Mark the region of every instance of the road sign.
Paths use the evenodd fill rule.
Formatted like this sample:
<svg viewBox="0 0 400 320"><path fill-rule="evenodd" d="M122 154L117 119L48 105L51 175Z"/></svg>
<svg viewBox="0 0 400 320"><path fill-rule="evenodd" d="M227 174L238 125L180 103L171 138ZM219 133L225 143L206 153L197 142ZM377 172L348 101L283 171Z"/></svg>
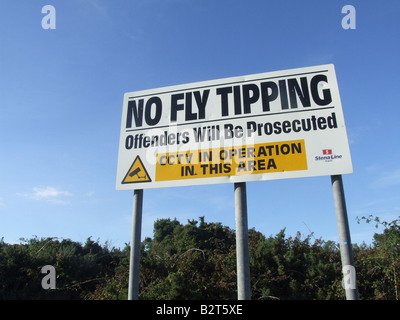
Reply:
<svg viewBox="0 0 400 320"><path fill-rule="evenodd" d="M253 181L352 173L352 164L343 114L335 72L333 65L317 66L208 81L128 93L124 95L116 186L120 190Z"/></svg>

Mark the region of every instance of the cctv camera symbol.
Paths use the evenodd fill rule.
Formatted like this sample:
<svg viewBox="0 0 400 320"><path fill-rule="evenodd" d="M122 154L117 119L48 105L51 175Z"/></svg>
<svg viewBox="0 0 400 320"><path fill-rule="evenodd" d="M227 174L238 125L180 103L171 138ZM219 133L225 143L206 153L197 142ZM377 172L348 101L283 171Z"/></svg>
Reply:
<svg viewBox="0 0 400 320"><path fill-rule="evenodd" d="M139 172L141 171L141 168L137 168L129 174L130 177L134 177L133 176L137 175L138 179L144 179L146 178L146 174L142 177L139 176Z"/></svg>

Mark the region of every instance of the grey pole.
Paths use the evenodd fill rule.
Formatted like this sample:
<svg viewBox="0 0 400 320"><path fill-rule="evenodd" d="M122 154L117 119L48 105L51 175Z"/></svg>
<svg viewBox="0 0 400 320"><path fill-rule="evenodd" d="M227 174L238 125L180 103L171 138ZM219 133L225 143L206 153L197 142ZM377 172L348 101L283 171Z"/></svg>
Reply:
<svg viewBox="0 0 400 320"><path fill-rule="evenodd" d="M344 286L347 300L357 300L359 299L356 281L356 275L353 256L349 225L344 192L342 177L341 175L332 175L331 178L336 214L337 224L338 228L340 249L342 265L343 275L344 277L342 282Z"/></svg>
<svg viewBox="0 0 400 320"><path fill-rule="evenodd" d="M237 278L238 300L251 300L250 277L249 245L248 236L248 225L247 210L246 187L246 182L234 183L235 203L236 234L237 267Z"/></svg>
<svg viewBox="0 0 400 320"><path fill-rule="evenodd" d="M128 300L138 300L139 290L139 278L140 256L141 235L142 217L143 195L143 190L141 189L139 190L134 190L133 203L132 233L131 242L130 257L129 280L128 296Z"/></svg>

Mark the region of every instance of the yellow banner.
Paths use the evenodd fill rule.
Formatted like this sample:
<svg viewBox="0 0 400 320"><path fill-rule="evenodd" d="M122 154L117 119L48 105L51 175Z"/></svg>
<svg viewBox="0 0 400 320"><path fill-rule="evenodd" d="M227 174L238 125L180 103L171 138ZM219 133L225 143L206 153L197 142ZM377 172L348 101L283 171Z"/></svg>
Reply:
<svg viewBox="0 0 400 320"><path fill-rule="evenodd" d="M254 174L263 174L267 173L288 171L307 170L307 161L304 140L289 141L273 143L215 148L166 153L158 153L156 167L156 181L163 181L204 178L228 176L236 176Z"/></svg>

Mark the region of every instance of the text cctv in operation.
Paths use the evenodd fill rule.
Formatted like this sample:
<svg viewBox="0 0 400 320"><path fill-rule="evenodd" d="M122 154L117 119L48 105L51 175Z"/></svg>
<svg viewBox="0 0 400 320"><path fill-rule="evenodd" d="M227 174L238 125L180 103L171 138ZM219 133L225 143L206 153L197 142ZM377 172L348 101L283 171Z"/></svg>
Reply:
<svg viewBox="0 0 400 320"><path fill-rule="evenodd" d="M311 107L312 100L318 106L326 106L332 102L330 89L325 85L328 81L327 76L321 74L317 74L310 78L305 77L284 79L276 81L269 81L231 86L215 87L215 94L220 97L220 103L221 117L237 116L251 113L253 105L261 99L262 113L271 112L271 102L278 100L279 96L280 105L280 109L284 111L298 108L298 99L304 108ZM183 112L185 122L206 119L206 109L211 89L191 91L172 93L170 97L170 109L169 119L172 123L177 121L178 117L178 113ZM126 117L126 130L137 128L146 127L155 128L162 118L163 108L162 101L159 96L155 95L145 100L145 98L141 98L128 101ZM229 103L233 100L233 106ZM211 107L216 108L215 104Z"/></svg>

